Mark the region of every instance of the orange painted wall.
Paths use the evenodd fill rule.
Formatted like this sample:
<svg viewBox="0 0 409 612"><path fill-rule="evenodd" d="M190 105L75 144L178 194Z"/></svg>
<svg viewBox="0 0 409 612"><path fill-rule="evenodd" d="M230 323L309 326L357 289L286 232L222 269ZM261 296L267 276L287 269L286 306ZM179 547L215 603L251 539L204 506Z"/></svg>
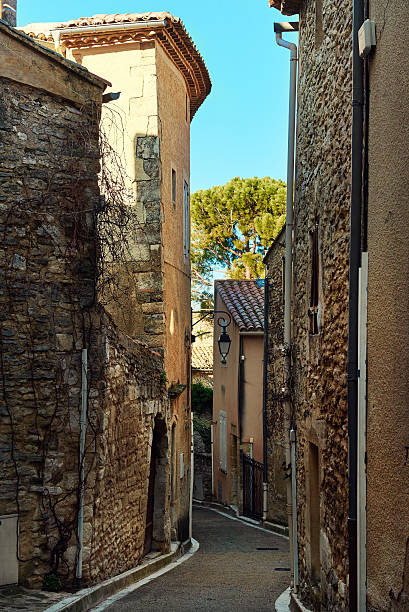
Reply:
<svg viewBox="0 0 409 612"><path fill-rule="evenodd" d="M232 341L226 365L221 364L217 340L220 334L220 328L217 324L217 314L214 330L214 350L213 373L214 386L213 405L214 439L213 449L214 457L214 495L220 502L239 506L241 502L239 480L239 456L240 446L248 454L250 437L254 438L253 455L257 461L263 462L262 395L263 369L263 334L241 335L239 328L233 320L228 328L228 332ZM227 458L227 473L222 472L220 458L220 410L225 412L227 417L226 430ZM244 357L244 373L241 440L240 435L239 408L239 382L240 340L242 340L242 353ZM216 292L215 301L215 310L228 310L220 296Z"/></svg>

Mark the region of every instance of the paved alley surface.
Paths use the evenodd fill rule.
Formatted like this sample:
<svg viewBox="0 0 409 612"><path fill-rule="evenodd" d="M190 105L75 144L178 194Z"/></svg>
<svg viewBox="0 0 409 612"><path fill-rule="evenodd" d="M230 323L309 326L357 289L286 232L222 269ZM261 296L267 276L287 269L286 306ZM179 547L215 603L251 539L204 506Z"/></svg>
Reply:
<svg viewBox="0 0 409 612"><path fill-rule="evenodd" d="M200 542L200 549L193 557L173 570L142 587L106 608L110 612L152 611L181 612L239 611L258 612L274 610L274 601L288 586L290 572L284 568L289 568L289 547L288 540L246 525L239 521L234 521L206 508L194 509L193 537Z"/></svg>

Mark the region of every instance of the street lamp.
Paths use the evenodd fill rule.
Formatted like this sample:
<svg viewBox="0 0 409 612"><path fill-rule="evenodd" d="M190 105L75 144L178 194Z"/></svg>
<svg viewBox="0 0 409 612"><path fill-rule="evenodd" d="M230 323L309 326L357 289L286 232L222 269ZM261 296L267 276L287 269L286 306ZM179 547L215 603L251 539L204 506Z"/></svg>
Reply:
<svg viewBox="0 0 409 612"><path fill-rule="evenodd" d="M227 328L228 324L226 320L222 318L218 318L218 323L221 327L222 331L219 337L218 342L219 350L221 357L221 364L227 364L226 358L229 352L231 344L231 339L227 332Z"/></svg>
<svg viewBox="0 0 409 612"><path fill-rule="evenodd" d="M228 312L224 311L212 310L207 310L205 315L192 324L192 328L201 321L209 315L213 317L216 314L220 314L227 315L228 319L227 321L223 316L218 319L218 323L221 328L221 333L218 340L218 344L219 350L221 357L221 364L227 364L226 358L229 352L231 344L231 338L227 332L227 328L231 322L231 316ZM191 338L192 344L195 340L196 336L192 334ZM191 312L203 312L202 310L200 311L193 311Z"/></svg>

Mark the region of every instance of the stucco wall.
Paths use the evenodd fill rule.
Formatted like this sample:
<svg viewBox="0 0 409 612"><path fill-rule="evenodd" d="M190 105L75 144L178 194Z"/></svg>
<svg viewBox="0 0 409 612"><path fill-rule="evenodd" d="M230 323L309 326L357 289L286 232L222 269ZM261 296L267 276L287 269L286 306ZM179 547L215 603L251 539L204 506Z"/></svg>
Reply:
<svg viewBox="0 0 409 612"><path fill-rule="evenodd" d="M233 492L232 468L236 476L238 460L237 455L233 460L230 452L232 435L236 436L240 445L240 438L238 412L238 369L240 349L240 340L238 327L233 320L227 330L232 341L226 365L221 364L217 341L214 344L213 367L213 422L215 422L214 431L214 482L216 499L222 503L238 503L237 490ZM227 475L220 470L220 431L219 426L221 409L227 413L226 433L227 455ZM215 297L215 310L228 310L220 296L216 292ZM215 322L214 336L215 340L220 336L220 328Z"/></svg>
<svg viewBox="0 0 409 612"><path fill-rule="evenodd" d="M183 234L184 220L184 180L190 187L190 119L186 117L187 88L183 77L158 43L156 51L161 169L161 196L163 267L163 290L165 335L164 354L164 365L169 385L181 384L187 386L180 395L172 400L172 411L177 423L176 436L177 456L184 452L185 469L183 478L179 478L178 485L174 490L173 503L174 513L183 527L186 539L188 535L186 531L189 507L190 467L190 414L191 356L190 343L191 321L190 286L190 255L185 259ZM172 167L176 172L176 202L172 202Z"/></svg>
<svg viewBox="0 0 409 612"><path fill-rule="evenodd" d="M107 91L120 92L119 99L103 105L102 123L110 144L114 149L126 189L122 195L124 203L129 206L129 219L125 234L127 245L127 257L116 270L118 288L114 296L104 295L106 306L122 330L132 337L139 338L155 349L163 349L164 337L162 241L161 230L161 143L159 139L158 114L158 88L155 41L141 43L128 43L124 45L108 45L68 50L68 56L95 73L103 76L113 84ZM117 167L112 167L113 176L117 173Z"/></svg>
<svg viewBox="0 0 409 612"><path fill-rule="evenodd" d="M306 0L300 14L296 183L295 190L294 283L293 402L297 423L297 461L300 591L302 598L316 609L335 610L347 609L347 476L347 426L346 379L350 174L351 106L351 52L352 2L315 1ZM319 333L311 336L309 314L312 266L312 231L316 222L318 226L318 253ZM314 467L311 462L318 447L318 492L314 494L312 482ZM319 557L320 573L313 579L313 546ZM318 526L314 523L314 497L318 493L320 499ZM314 530L318 530L319 542L315 542ZM289 59L283 51L283 62Z"/></svg>
<svg viewBox="0 0 409 612"><path fill-rule="evenodd" d="M409 610L409 492L408 488L409 464L407 457L409 422L408 408L409 388L409 242L408 238L409 216L409 157L408 153L409 131L409 75L407 67L407 50L409 42L408 3L402 0L387 5L377 0L370 0L370 17L376 21L377 43L370 60L369 170L368 235L369 266L368 307L368 361L367 482L368 486L367 519L368 606L370 610Z"/></svg>
<svg viewBox="0 0 409 612"><path fill-rule="evenodd" d="M241 442L246 445L253 437L253 456L256 461L263 463L263 357L264 339L263 334L245 335L242 336L242 342L244 359L243 376L243 392L242 425Z"/></svg>

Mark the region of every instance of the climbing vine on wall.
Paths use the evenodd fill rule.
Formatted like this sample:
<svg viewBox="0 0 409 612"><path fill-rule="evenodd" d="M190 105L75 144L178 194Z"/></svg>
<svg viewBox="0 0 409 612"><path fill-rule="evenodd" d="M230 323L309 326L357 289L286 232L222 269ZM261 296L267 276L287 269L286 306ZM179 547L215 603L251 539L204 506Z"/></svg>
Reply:
<svg viewBox="0 0 409 612"><path fill-rule="evenodd" d="M78 457L81 372L81 348L92 347L99 301L115 300L119 266L129 261L128 239L135 221L130 204L132 196L120 155L110 144L106 128L113 129L117 118L108 112L100 127L100 112L97 106L78 108L25 86L12 85L5 81L0 102L0 129L2 153L0 172L0 465L5 488L0 497L2 513L18 512L18 560L27 567L23 579L33 583L47 572L65 580L69 578L75 565L69 548L76 549L81 466ZM99 445L100 425L95 410L88 411L85 456L85 481L90 477ZM103 384L102 365L94 362L87 375ZM23 519L34 516L30 523Z"/></svg>

